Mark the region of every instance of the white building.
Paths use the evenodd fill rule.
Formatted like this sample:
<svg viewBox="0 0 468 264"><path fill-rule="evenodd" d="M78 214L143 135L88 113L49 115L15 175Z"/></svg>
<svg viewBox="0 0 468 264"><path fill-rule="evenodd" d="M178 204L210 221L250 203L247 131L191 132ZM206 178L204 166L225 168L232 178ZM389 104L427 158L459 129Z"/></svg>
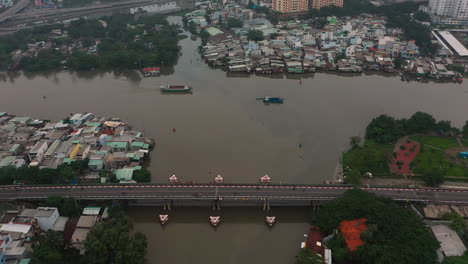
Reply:
<svg viewBox="0 0 468 264"><path fill-rule="evenodd" d="M422 10L425 11L431 15L431 19L433 23L449 24L458 25L464 25L468 24L468 0L430 0L427 8L423 8Z"/></svg>
<svg viewBox="0 0 468 264"><path fill-rule="evenodd" d="M38 207L35 212L33 216L37 221L42 231L47 231L54 228L53 227L56 222L59 218L59 213L57 208L53 207Z"/></svg>
<svg viewBox="0 0 468 264"><path fill-rule="evenodd" d="M47 141L43 140L41 140L35 144L33 148L29 153L28 155L31 162L35 160L39 163L41 163L48 148L48 144Z"/></svg>

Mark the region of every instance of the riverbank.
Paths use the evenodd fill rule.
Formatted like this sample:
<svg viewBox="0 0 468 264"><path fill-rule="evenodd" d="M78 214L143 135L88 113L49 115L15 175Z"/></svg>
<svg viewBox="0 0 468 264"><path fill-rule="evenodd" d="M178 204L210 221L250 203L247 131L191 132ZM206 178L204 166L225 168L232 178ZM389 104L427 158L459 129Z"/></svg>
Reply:
<svg viewBox="0 0 468 264"><path fill-rule="evenodd" d="M267 77L213 70L201 60L197 50L201 41L188 38L178 42L182 47L182 53L172 71L155 78L139 78L135 75L117 75L104 71L75 72L61 71L47 75L16 72L0 75L0 106L21 116L33 116L40 119L61 120L64 113L89 111L101 116L120 117L148 137L157 140L157 151L152 152L148 168L155 183L167 183L170 176L174 174L186 181L205 183L212 181L214 175L221 174L226 183L257 183L259 177L269 174L275 182L295 184L317 184L330 179L334 173L341 153L348 149L349 137L355 135L364 136L365 127L377 114L386 113L398 117L407 117L419 110L431 113L439 119L451 120L453 126L462 127L466 119L467 87L454 84L445 84L442 89L438 83L401 82L398 77L375 74L363 74L359 77L349 77L350 74L318 73L305 76L296 74ZM128 213L135 219L135 229L144 232L148 239L148 263L187 263L195 259L208 264L226 263L231 264L244 263L249 264L265 262L279 264L293 262L309 226L306 214L296 208L284 211L281 207L270 209L277 217L277 224L271 232L266 226L263 211L259 208L240 208L224 215L225 224L215 232L208 223L212 208L172 208L171 223L161 229L157 215L162 208L146 207ZM166 84L188 84L195 88L192 95L165 95L160 92L159 87ZM267 106L254 99L267 95L286 98L282 106ZM190 247L180 247L180 240L193 241ZM170 24L180 22L180 18L169 17ZM213 244L220 248L215 252ZM274 251L281 247L281 252Z"/></svg>
<svg viewBox="0 0 468 264"><path fill-rule="evenodd" d="M95 116L91 113L79 113L71 115L57 122L13 115L6 112L0 112L0 135L2 139L0 147L0 184L52 184L124 182L147 182L151 181L151 175L143 165L149 157L150 151L154 146L154 141L148 138L143 137L142 133L134 130L120 119ZM42 100L48 100L45 95Z"/></svg>
<svg viewBox="0 0 468 264"><path fill-rule="evenodd" d="M343 167L345 180L349 183L361 183L363 178L374 178L374 177L408 179L419 181L423 180L427 185L436 186L443 183L444 179L459 182L468 182L468 171L464 154L468 149L464 144L460 129L451 126L449 121L437 121L430 115L419 111L409 119L397 119L384 115L374 118L366 130L366 140L361 146L359 137L351 137L351 149L343 153ZM400 179L400 185L408 181ZM468 127L464 126L463 135ZM372 181L368 179L367 183Z"/></svg>
<svg viewBox="0 0 468 264"><path fill-rule="evenodd" d="M79 71L95 69L136 69L141 70L146 67L163 66L172 66L176 64L179 56L180 48L177 43L185 37L179 26L168 23L165 15L152 15L138 16L130 14L117 14L112 16L104 17L100 19L81 19L72 21L68 24L62 23L45 26L40 26L20 31L10 36L0 38L0 42L5 48L0 55L3 59L0 67L4 69L13 70L21 69L30 72L44 72L62 69L78 70Z"/></svg>

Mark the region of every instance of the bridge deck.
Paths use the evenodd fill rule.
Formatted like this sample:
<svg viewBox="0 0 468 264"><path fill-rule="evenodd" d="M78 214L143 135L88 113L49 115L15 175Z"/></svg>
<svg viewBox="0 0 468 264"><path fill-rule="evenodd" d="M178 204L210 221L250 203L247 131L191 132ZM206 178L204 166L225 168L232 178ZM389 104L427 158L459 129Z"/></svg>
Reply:
<svg viewBox="0 0 468 264"><path fill-rule="evenodd" d="M29 186L0 186L0 201L26 200L45 199L50 196L57 196L72 197L83 200L112 200L116 199L127 200L212 200L219 199L224 201L237 200L261 200L266 199L270 201L308 201L331 200L341 196L345 191L356 187L345 185L294 185L222 184L218 185L212 184L107 184L103 185L51 185ZM357 188L379 195L402 201L415 201L431 203L468 204L468 190L429 188L366 187L362 186Z"/></svg>

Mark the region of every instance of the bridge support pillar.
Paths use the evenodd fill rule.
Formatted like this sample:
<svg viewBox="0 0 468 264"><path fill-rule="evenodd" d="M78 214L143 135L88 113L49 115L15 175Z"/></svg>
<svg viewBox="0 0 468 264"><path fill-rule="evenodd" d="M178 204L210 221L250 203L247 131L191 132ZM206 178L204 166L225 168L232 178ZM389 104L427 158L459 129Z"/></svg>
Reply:
<svg viewBox="0 0 468 264"><path fill-rule="evenodd" d="M266 211L270 211L270 205L268 200L266 199L264 199L263 202L263 211L268 210Z"/></svg>
<svg viewBox="0 0 468 264"><path fill-rule="evenodd" d="M164 208L164 210L166 210L170 211L171 209L171 202L169 201L165 201Z"/></svg>
<svg viewBox="0 0 468 264"><path fill-rule="evenodd" d="M220 201L218 197L217 199L215 199L214 203L213 208L214 212L216 210L220 211Z"/></svg>

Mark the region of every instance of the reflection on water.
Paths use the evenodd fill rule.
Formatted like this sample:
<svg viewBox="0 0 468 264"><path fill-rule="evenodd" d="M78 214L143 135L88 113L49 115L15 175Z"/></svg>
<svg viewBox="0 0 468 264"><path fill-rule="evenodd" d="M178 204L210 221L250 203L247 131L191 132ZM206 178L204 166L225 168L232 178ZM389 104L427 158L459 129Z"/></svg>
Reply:
<svg viewBox="0 0 468 264"><path fill-rule="evenodd" d="M129 215L135 219L136 225L136 230L145 233L150 245L157 245L154 250L149 250L147 256L148 263L213 263L234 264L243 263L247 264L262 263L292 263L300 248L300 243L305 240L304 236L308 226L306 222L309 218L309 211L302 208L272 208L271 215L276 215L277 223L270 229L265 222L266 213L259 208L222 208L219 213L221 220L219 227L213 228L209 222L209 216L214 214L210 208L175 208L169 212L170 219L163 227L159 223L157 217L159 208L140 208L130 208Z"/></svg>

